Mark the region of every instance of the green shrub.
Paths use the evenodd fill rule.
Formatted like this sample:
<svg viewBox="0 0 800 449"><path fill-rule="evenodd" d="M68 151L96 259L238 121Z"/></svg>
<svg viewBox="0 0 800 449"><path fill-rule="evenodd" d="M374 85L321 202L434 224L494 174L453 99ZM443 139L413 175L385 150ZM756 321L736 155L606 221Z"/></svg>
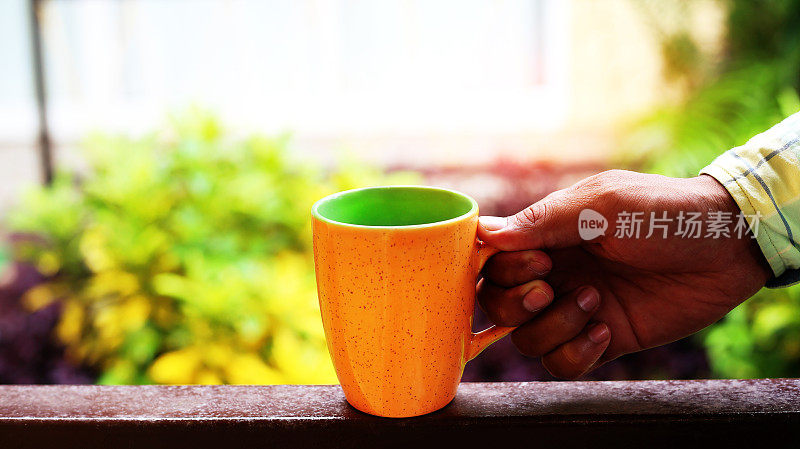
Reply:
<svg viewBox="0 0 800 449"><path fill-rule="evenodd" d="M310 206L315 200L334 191L374 184L416 181L414 174L387 175L352 163L331 172L290 159L287 138L250 137L236 140L225 136L219 123L211 116L194 111L162 131L140 139L94 135L86 144L89 171L84 177L61 171L52 186L32 190L9 219L12 230L35 234L43 241L19 244L15 256L32 262L51 279L28 292L23 301L31 310L59 300L64 308L56 333L72 361L98 369L100 383L335 383L323 336L316 297L310 238Z"/></svg>
<svg viewBox="0 0 800 449"><path fill-rule="evenodd" d="M800 288L794 287L783 290L764 290L731 312L725 319L702 334L713 370L719 376L738 378L771 377L796 377L800 371Z"/></svg>
<svg viewBox="0 0 800 449"><path fill-rule="evenodd" d="M692 73L692 62L697 60L697 53L688 44L685 59L675 52L668 35L662 44L669 48L671 57L666 60L668 72L683 71L698 87L691 91L683 103L662 108L640 119L629 128L622 142L621 162L634 168L674 176L694 176L718 155L731 148L743 144L751 137L766 130L787 116L800 110L800 23L796 19L800 13L800 0L729 0L722 3L728 8L726 51L712 76L702 69ZM800 286L775 290L764 289L734 310L724 319L698 336L705 346L714 375L721 377L800 377ZM659 7L665 7L665 2L651 2ZM703 69L708 65L701 61L696 64ZM707 77L700 82L697 73Z"/></svg>

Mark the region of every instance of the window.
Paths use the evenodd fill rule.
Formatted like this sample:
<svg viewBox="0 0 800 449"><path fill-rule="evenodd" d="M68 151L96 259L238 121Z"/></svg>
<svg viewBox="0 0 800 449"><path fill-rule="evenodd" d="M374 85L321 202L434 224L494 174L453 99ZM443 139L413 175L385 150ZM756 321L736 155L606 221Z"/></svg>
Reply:
<svg viewBox="0 0 800 449"><path fill-rule="evenodd" d="M566 110L566 2L554 0L439 0L388 0L379 2L348 0L192 0L176 1L44 0L41 21L50 128L56 145L69 146L93 129L135 132L150 129L164 121L165 113L193 103L208 107L239 128L269 132L291 130L298 136L332 138L345 135L497 134L547 130L560 124ZM33 134L35 122L26 1L8 0L0 6L4 61L10 61L14 71L3 71L0 103L0 142Z"/></svg>

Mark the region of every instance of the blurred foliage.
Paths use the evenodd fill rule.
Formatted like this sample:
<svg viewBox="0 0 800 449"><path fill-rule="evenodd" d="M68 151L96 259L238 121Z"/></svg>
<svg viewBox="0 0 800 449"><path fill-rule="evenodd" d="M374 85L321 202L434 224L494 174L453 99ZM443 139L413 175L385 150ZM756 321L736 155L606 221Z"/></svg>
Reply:
<svg viewBox="0 0 800 449"><path fill-rule="evenodd" d="M800 0L730 0L720 2L726 9L727 32L723 54L702 56L699 45L691 40L684 27L670 33L659 27L667 79L684 79L690 88L683 103L663 107L633 124L623 139L621 155L623 163L638 169L673 176L692 176L725 150L742 144L800 109ZM722 377L800 377L800 285L785 289L763 290L732 312L722 321L701 334L715 375ZM687 2L654 2L641 2L652 22L671 15L662 13L664 8L674 8L678 15L686 12Z"/></svg>
<svg viewBox="0 0 800 449"><path fill-rule="evenodd" d="M217 119L195 109L174 120L168 130L139 139L95 135L86 144L89 171L81 180L73 173L60 172L52 185L31 191L10 218L11 229L37 236L40 241L27 239L15 248L17 258L33 262L50 280L26 292L23 303L32 311L60 301L63 312L55 331L72 362L92 367L100 372L99 383L117 384L140 383L241 383L248 384L336 382L324 341L316 296L310 237L310 207L315 200L334 191L374 184L417 182L413 174L386 175L351 162L332 172L291 161L286 138L249 137L237 140L226 137Z"/></svg>
<svg viewBox="0 0 800 449"><path fill-rule="evenodd" d="M772 377L797 377L800 372L800 289L796 286L787 289L775 290L765 289L735 309L722 321L701 334L706 347L712 369L716 375L733 378Z"/></svg>
<svg viewBox="0 0 800 449"><path fill-rule="evenodd" d="M0 242L0 279L7 268L10 261L9 253L7 248L4 242Z"/></svg>

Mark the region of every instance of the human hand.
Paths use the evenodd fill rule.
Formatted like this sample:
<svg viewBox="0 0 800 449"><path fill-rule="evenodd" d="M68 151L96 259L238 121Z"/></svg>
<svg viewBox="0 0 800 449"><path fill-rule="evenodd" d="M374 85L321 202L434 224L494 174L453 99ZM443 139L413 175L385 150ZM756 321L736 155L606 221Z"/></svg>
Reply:
<svg viewBox="0 0 800 449"><path fill-rule="evenodd" d="M512 341L523 354L542 358L543 365L556 377L575 378L621 355L665 344L689 335L715 322L763 286L772 274L755 241L748 233L737 238L735 230L739 208L725 189L713 178L705 175L684 179L616 170L612 170L587 178L571 187L555 192L511 217L481 217L478 235L480 239L502 251L488 261L478 286L478 300L494 324L519 327L512 333ZM677 235L679 213L701 212L704 223L710 211L729 213L732 223L725 226L731 237L712 238L704 226L699 239ZM578 231L578 216L583 209L596 210L609 221L606 235L587 241L582 240ZM619 212L644 212L640 238L615 235ZM648 238L651 211L660 219L664 211L670 219L665 238L659 228Z"/></svg>

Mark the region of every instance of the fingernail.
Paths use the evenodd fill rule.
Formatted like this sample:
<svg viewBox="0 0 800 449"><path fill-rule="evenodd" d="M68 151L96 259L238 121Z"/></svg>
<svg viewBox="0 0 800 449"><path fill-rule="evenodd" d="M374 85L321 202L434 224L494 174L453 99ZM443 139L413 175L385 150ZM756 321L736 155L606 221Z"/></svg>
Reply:
<svg viewBox="0 0 800 449"><path fill-rule="evenodd" d="M603 323L597 323L590 328L588 332L588 336L590 340L596 344L599 344L604 342L609 338L610 334L609 329L607 325Z"/></svg>
<svg viewBox="0 0 800 449"><path fill-rule="evenodd" d="M507 224L507 220L505 217L489 216L479 216L479 222L480 226L489 231L496 231L504 228Z"/></svg>
<svg viewBox="0 0 800 449"><path fill-rule="evenodd" d="M586 312L591 312L596 309L599 305L600 300L599 296L597 292L594 288L586 287L578 294L577 301L578 304L581 309Z"/></svg>
<svg viewBox="0 0 800 449"><path fill-rule="evenodd" d="M547 306L552 300L549 293L543 289L535 287L523 297L523 307L530 312L535 312L540 310Z"/></svg>

